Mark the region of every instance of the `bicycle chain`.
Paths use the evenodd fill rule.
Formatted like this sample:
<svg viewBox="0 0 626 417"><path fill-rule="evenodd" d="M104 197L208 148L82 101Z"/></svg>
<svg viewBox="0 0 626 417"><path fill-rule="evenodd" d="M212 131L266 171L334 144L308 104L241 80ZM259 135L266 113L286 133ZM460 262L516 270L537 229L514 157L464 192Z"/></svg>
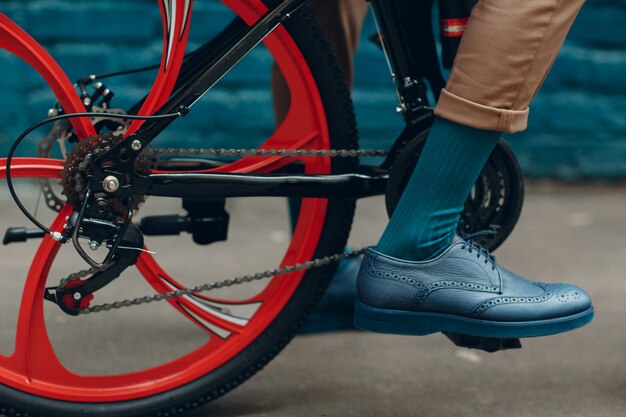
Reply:
<svg viewBox="0 0 626 417"><path fill-rule="evenodd" d="M302 150L266 149L206 149L164 148L146 148L145 152L148 156L153 155L159 156L167 154L173 154L187 156L198 156L243 157L258 156L305 157L350 157L373 156L386 156L389 151L382 149L341 149L319 150Z"/></svg>
<svg viewBox="0 0 626 417"><path fill-rule="evenodd" d="M107 303L81 309L80 314L89 314L151 303L186 295L205 292L221 288L248 283L301 270L307 270L320 267L362 255L367 248L362 248L355 251L345 252L316 259L306 262L275 269L216 282L180 289L174 291L117 301L112 303ZM146 148L143 153L147 157L158 157L165 155L198 156L241 157L263 156L298 157L343 157L384 156L389 152L383 149L358 149L301 150L267 149L211 149L159 148ZM69 282L95 274L98 270L91 268L70 274L67 278L61 279L59 288L64 288Z"/></svg>
<svg viewBox="0 0 626 417"><path fill-rule="evenodd" d="M344 260L360 256L365 253L367 248L362 248L355 251L345 252L316 259L309 261L271 270L245 275L230 279L176 290L168 292L118 301L111 303L106 303L82 309L79 314L84 315L146 304L159 301L166 300L176 297L195 294L232 286L239 285L303 270L307 270L324 266ZM71 275L76 275L73 280L83 277L91 273L96 272L94 268L78 272Z"/></svg>

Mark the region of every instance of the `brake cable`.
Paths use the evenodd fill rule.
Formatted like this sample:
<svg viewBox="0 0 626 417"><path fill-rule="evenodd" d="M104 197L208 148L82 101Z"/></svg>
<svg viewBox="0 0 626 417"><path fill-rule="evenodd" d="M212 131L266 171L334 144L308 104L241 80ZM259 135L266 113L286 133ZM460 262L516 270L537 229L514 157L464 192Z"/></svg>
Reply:
<svg viewBox="0 0 626 417"><path fill-rule="evenodd" d="M61 120L77 117L107 117L121 119L144 120L149 120L164 119L182 117L182 113L178 112L161 115L144 116L140 115L123 115L107 113L93 112L80 112L78 113L71 113L53 116L36 123L23 131L13 143L8 153L6 160L6 178L8 187L11 195L17 206L22 212L32 223L46 234L50 235L54 240L63 243L67 242L67 237L60 232L51 230L36 219L25 207L19 198L13 184L13 179L11 173L11 164L18 146L28 135L38 128L47 124Z"/></svg>

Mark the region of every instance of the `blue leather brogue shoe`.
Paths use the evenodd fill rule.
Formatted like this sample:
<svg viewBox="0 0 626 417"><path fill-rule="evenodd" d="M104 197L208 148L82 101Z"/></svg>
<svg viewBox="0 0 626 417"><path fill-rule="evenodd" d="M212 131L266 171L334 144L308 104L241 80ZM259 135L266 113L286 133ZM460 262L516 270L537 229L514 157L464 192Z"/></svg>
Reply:
<svg viewBox="0 0 626 417"><path fill-rule="evenodd" d="M566 284L549 284L533 282L519 276L498 265L492 255L473 240L471 235L464 238L457 235L447 249L439 256L431 260L419 262L406 261L387 256L370 249L366 252L357 278L358 298L355 307L355 325L359 328L375 332L414 335L424 335L436 332L448 332L493 338L517 338L549 335L564 332L583 326L592 320L594 313L590 298L581 288Z"/></svg>

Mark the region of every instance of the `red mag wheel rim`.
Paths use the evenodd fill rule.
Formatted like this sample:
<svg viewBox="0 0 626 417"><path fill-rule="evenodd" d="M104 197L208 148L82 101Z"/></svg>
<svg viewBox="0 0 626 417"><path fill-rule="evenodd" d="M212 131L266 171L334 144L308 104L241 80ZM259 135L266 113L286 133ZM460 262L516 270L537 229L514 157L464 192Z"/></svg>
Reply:
<svg viewBox="0 0 626 417"><path fill-rule="evenodd" d="M21 391L56 400L83 402L113 402L143 398L177 388L217 369L250 345L274 320L292 296L304 275L303 271L272 278L265 289L245 302L261 302L260 307L245 325L228 322L217 317L207 317L214 324L228 330L231 334L228 338L210 337L206 344L193 351L167 363L151 368L127 374L99 376L84 376L67 370L58 359L48 337L43 312L43 293L49 270L61 245L47 236L40 245L27 276L19 311L15 349L9 356L0 355L0 382ZM280 27L264 41L272 53L288 83L292 99L291 109L284 122L261 147L279 149L330 149L330 143L325 115L319 93L302 55L285 29ZM302 203L299 219L290 244L283 258L281 266L304 262L312 259L322 231L328 204L326 199L305 199ZM35 158L16 158L12 163L12 177L59 178L63 161ZM292 162L294 158L278 157L249 157L220 168L220 172L246 173L251 172L268 173ZM137 264L138 269L149 283L160 293L180 285L163 270L151 255L142 254ZM227 0L223 2L247 22L252 24L266 9L259 0ZM306 173L329 173L331 168L329 158L303 158ZM51 226L51 230L60 230L72 207L66 205ZM0 160L0 177L5 178L5 162ZM183 307L193 310L193 303L183 301ZM171 304L182 312L181 305L172 299Z"/></svg>

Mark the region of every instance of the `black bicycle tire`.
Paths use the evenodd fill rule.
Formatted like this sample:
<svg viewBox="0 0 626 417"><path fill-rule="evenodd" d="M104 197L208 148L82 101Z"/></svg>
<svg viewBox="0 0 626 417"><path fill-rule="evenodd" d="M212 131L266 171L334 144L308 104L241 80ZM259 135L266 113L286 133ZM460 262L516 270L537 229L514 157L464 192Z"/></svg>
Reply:
<svg viewBox="0 0 626 417"><path fill-rule="evenodd" d="M214 371L190 383L163 393L129 401L106 403L81 403L55 400L26 393L0 384L0 413L8 417L77 417L81 416L100 417L160 417L177 415L208 403L225 394L247 380L266 365L289 343L316 305L327 287L338 265L330 265L325 267L309 270L283 310L261 335L231 360ZM354 149L358 148L358 138L354 113L349 90L331 47L309 11L303 8L293 15L284 25L303 55L317 84L325 111L333 148ZM355 207L355 200L329 200L326 218L314 257L322 257L343 251L351 228ZM356 171L359 161L355 158L335 158L332 162L332 170L336 173ZM277 2L280 0L269 0L265 3Z"/></svg>

